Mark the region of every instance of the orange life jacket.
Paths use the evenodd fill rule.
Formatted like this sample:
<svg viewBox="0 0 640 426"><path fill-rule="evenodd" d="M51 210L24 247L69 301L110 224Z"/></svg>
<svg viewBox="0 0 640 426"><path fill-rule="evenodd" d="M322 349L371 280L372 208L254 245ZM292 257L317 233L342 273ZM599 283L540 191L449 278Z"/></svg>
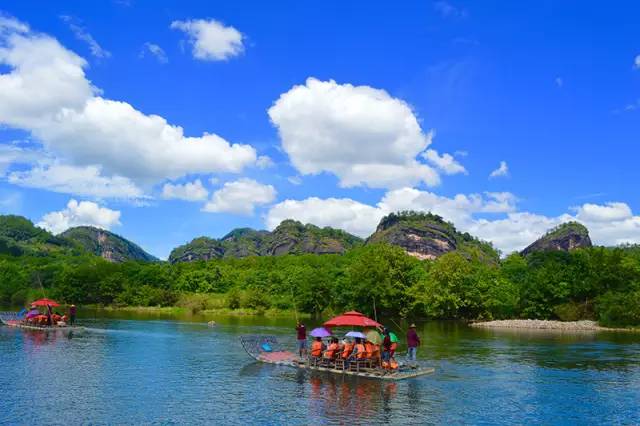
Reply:
<svg viewBox="0 0 640 426"><path fill-rule="evenodd" d="M315 341L312 343L311 350L311 355L315 357L320 357L322 354L323 345L321 341Z"/></svg>
<svg viewBox="0 0 640 426"><path fill-rule="evenodd" d="M353 349L353 344L349 343L345 343L344 346L341 357L345 359L349 357Z"/></svg>
<svg viewBox="0 0 640 426"><path fill-rule="evenodd" d="M365 350L366 356L367 358L371 358L373 356L374 350L374 345L370 342L366 342L365 345Z"/></svg>
<svg viewBox="0 0 640 426"><path fill-rule="evenodd" d="M364 345L360 343L355 345L355 348L357 352L356 357L358 359L364 359L366 356L365 345Z"/></svg>
<svg viewBox="0 0 640 426"><path fill-rule="evenodd" d="M392 342L391 347L390 345L390 350L391 352L395 352L397 348L397 344L396 342Z"/></svg>
<svg viewBox="0 0 640 426"><path fill-rule="evenodd" d="M339 345L336 343L332 343L327 347L329 348L325 351L324 356L326 358L332 358L336 355L338 350L339 350Z"/></svg>

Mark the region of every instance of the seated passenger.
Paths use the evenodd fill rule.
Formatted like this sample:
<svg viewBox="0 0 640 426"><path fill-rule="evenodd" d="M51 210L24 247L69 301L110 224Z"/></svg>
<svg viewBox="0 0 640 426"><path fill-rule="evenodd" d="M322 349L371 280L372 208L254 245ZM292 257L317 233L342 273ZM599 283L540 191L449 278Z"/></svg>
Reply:
<svg viewBox="0 0 640 426"><path fill-rule="evenodd" d="M321 357L323 352L325 348L325 346L322 341L320 337L316 337L314 342L312 343L311 350L311 356L314 357Z"/></svg>
<svg viewBox="0 0 640 426"><path fill-rule="evenodd" d="M364 344L365 348L366 358L371 359L373 358L374 350L374 344L371 342L367 340Z"/></svg>
<svg viewBox="0 0 640 426"><path fill-rule="evenodd" d="M354 348L354 344L346 340L343 341L343 346L341 354L341 358L345 359L349 358Z"/></svg>
<svg viewBox="0 0 640 426"><path fill-rule="evenodd" d="M360 359L365 359L366 357L366 350L361 338L356 338L355 340L355 344L353 354L352 352L352 357L355 356L355 358Z"/></svg>
<svg viewBox="0 0 640 426"><path fill-rule="evenodd" d="M336 357L338 355L339 349L338 339L337 338L333 338L327 349L324 353L324 358L332 359Z"/></svg>

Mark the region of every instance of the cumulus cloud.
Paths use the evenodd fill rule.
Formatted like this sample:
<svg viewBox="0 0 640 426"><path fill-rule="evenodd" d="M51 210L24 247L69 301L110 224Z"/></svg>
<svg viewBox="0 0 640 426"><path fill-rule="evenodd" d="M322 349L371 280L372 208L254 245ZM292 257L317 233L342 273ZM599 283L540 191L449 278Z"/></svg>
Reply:
<svg viewBox="0 0 640 426"><path fill-rule="evenodd" d="M81 196L90 196L104 198L137 199L144 197L144 191L127 178L120 176L103 176L99 166L86 166L80 167L76 166L55 164L53 165L39 165L25 171L11 172L8 176L9 183L23 187L38 188L60 193L73 194Z"/></svg>
<svg viewBox="0 0 640 426"><path fill-rule="evenodd" d="M104 207L100 207L96 202L84 201L79 202L72 198L68 203L65 209L48 213L44 215L37 225L55 234L58 234L72 227L79 226L92 226L108 230L117 225L120 225L121 212Z"/></svg>
<svg viewBox="0 0 640 426"><path fill-rule="evenodd" d="M517 210L517 197L508 192L475 194L459 194L452 197L447 197L413 188L403 188L387 192L377 205L370 205L346 198L334 198L322 199L313 197L302 200L285 200L273 206L266 215L266 227L272 229L285 219L291 218L316 225L337 227L364 238L373 233L381 218L389 213L405 210L412 210L435 213L454 223L459 230L468 232L493 244L505 254L523 249L556 225L569 221L577 221L586 225L595 244L606 245L616 245L624 243L640 243L640 216L634 216L626 204L617 202L600 205L584 205L574 209L576 214L565 213L558 216L548 216Z"/></svg>
<svg viewBox="0 0 640 426"><path fill-rule="evenodd" d="M149 54L155 58L159 62L163 64L168 63L168 58L164 50L158 45L150 42L146 42L143 46L139 56L141 58L143 58Z"/></svg>
<svg viewBox="0 0 640 426"><path fill-rule="evenodd" d="M246 215L253 215L256 206L268 204L272 202L276 196L276 189L271 185L265 185L251 179L243 178L236 181L225 183L222 188L214 192L211 198L203 207L203 211L208 212L222 212Z"/></svg>
<svg viewBox="0 0 640 426"><path fill-rule="evenodd" d="M209 194L207 189L203 185L199 178L192 182L188 182L184 184L175 184L167 183L163 186L162 195L163 199L178 199L188 201L201 201L206 200Z"/></svg>
<svg viewBox="0 0 640 426"><path fill-rule="evenodd" d="M630 207L626 203L618 202L609 202L602 205L587 203L575 208L577 218L586 222L607 222L624 220L632 217L632 212Z"/></svg>
<svg viewBox="0 0 640 426"><path fill-rule="evenodd" d="M440 155L437 151L432 149L428 149L422 156L428 161L446 174L451 175L460 173L467 174L466 169L451 155L447 153Z"/></svg>
<svg viewBox="0 0 640 426"><path fill-rule="evenodd" d="M164 118L157 115L147 115L125 102L111 100L100 96L100 92L85 76L86 61L63 46L51 37L29 31L27 26L13 20L3 19L0 23L0 63L10 70L0 75L0 124L29 131L59 162L79 167L98 167L104 176L124 177L144 186L166 179L176 179L188 174L224 172L237 173L256 161L256 152L252 146L230 143L218 135L206 133L198 137L185 136L182 128L168 123Z"/></svg>
<svg viewBox="0 0 640 426"><path fill-rule="evenodd" d="M268 111L272 123L277 127L283 147L294 166L302 175L317 174L323 172L332 173L339 177L341 186L348 187L363 185L380 188L410 186L423 182L429 185L436 185L440 182L438 172L415 159L431 142L431 133L423 133L417 118L410 107L403 101L392 97L384 91L367 86L357 86L309 78L304 85L295 86L281 96Z"/></svg>
<svg viewBox="0 0 640 426"><path fill-rule="evenodd" d="M507 161L501 161L499 167L491 172L489 176L489 178L505 177L508 176L509 172L508 166L506 162Z"/></svg>
<svg viewBox="0 0 640 426"><path fill-rule="evenodd" d="M100 46L99 44L90 33L88 33L84 27L82 27L76 19L70 16L66 15L61 15L60 19L65 22L78 40L85 42L88 46L92 55L97 58L108 58L112 55L110 52Z"/></svg>
<svg viewBox="0 0 640 426"><path fill-rule="evenodd" d="M640 55L638 55L635 57L634 64L634 68L636 69L640 69Z"/></svg>
<svg viewBox="0 0 640 426"><path fill-rule="evenodd" d="M284 219L295 219L305 223L311 223L321 227L328 226L342 229L359 236L365 237L372 233L383 214L379 208L371 206L346 198L334 198L322 199L314 197L303 200L286 200L277 204L270 209L266 218L266 225L268 229L272 230L280 224Z"/></svg>
<svg viewBox="0 0 640 426"><path fill-rule="evenodd" d="M175 21L171 23L170 28L180 30L186 33L189 38L189 42L193 47L192 52L194 57L201 60L210 61L216 61L227 60L232 57L240 55L244 50L243 40L244 36L238 30L231 26L226 26L222 23L213 19L208 20L200 19L183 21Z"/></svg>

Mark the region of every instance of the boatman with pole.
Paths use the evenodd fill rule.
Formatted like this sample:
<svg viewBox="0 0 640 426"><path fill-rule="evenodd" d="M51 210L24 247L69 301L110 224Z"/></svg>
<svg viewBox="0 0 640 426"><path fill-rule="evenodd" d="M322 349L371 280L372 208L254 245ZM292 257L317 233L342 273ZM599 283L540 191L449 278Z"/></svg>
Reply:
<svg viewBox="0 0 640 426"><path fill-rule="evenodd" d="M302 358L306 355L307 341L306 328L304 324L298 321L296 328L297 334L297 344L300 358Z"/></svg>
<svg viewBox="0 0 640 426"><path fill-rule="evenodd" d="M416 331L416 327L415 323L412 323L409 328L407 335L407 339L408 351L407 356L408 360L413 362L414 366L416 362L416 356L417 348L420 344L420 339Z"/></svg>

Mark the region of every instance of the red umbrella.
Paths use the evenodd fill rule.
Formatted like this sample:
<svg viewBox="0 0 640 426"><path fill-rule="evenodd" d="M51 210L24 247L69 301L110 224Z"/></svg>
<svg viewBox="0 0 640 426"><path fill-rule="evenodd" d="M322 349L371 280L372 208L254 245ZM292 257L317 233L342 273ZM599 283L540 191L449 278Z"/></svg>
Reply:
<svg viewBox="0 0 640 426"><path fill-rule="evenodd" d="M353 326L360 327L381 327L382 325L372 319L368 318L364 314L354 311L350 311L329 320L323 324L326 327Z"/></svg>
<svg viewBox="0 0 640 426"><path fill-rule="evenodd" d="M56 301L49 299L45 298L34 301L31 305L32 306L50 306L54 307L61 306Z"/></svg>

